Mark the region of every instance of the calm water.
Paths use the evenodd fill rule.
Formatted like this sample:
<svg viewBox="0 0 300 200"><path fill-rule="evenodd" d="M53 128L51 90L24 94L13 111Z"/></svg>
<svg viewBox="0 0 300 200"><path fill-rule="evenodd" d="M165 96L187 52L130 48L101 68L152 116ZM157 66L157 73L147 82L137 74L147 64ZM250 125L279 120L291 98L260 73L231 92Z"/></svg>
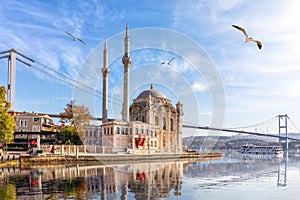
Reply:
<svg viewBox="0 0 300 200"><path fill-rule="evenodd" d="M196 199L223 199L227 200L238 199L248 200L269 199L293 199L298 200L300 195L300 158L295 155L289 154L288 159L285 158L279 159L272 157L244 157L234 152L229 153L225 153L222 160L207 161L190 163L186 162L154 163L144 163L127 165L105 166L47 166L40 167L34 166L36 169L29 170L10 167L11 168L2 168L2 175L0 178L0 199L189 199L187 200Z"/></svg>

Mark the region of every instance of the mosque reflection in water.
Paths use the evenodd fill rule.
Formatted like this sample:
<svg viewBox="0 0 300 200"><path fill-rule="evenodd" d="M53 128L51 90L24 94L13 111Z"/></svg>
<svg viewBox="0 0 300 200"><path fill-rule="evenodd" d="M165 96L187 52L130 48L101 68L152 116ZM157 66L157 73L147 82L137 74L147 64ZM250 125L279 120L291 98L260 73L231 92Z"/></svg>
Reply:
<svg viewBox="0 0 300 200"><path fill-rule="evenodd" d="M2 168L2 177L0 180L0 194L5 193L11 197L16 196L16 199L61 199L72 198L79 199L97 197L101 197L101 199L127 199L129 194L136 199L150 199L165 198L170 196L170 192L175 196L180 195L180 188L181 190L184 162L174 162L172 163L149 163L113 166L68 166L42 167L40 169L28 170L21 170L18 168Z"/></svg>
<svg viewBox="0 0 300 200"><path fill-rule="evenodd" d="M180 196L185 198L191 190L199 189L204 191L210 189L223 188L241 183L245 181L258 181L260 177L276 177L278 187L287 187L287 159L252 158L245 157L241 158L233 158L218 160L211 160L200 162L175 162L145 163L122 165L72 166L31 166L36 169L26 170L15 167L3 167L0 179L0 198L5 199L89 199L95 198L98 199L160 199L175 198ZM289 163L299 163L299 160L289 157Z"/></svg>

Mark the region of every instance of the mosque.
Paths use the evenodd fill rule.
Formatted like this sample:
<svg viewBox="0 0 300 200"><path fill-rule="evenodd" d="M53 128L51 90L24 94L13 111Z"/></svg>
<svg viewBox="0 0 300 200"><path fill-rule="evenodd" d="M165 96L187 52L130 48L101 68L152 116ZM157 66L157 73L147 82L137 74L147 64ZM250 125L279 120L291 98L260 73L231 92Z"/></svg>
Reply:
<svg viewBox="0 0 300 200"><path fill-rule="evenodd" d="M140 93L130 106L129 103L130 79L130 67L131 63L130 50L130 41L128 27L127 23L124 41L124 54L122 60L124 68L124 80L122 113L122 119L108 119L108 79L110 71L108 67L108 55L107 42L105 41L103 53L103 66L102 70L103 80L102 118L102 143L103 147L111 148L111 151L115 153L121 152L125 152L137 154L162 153L178 153L182 152L182 131L183 105L179 101L174 107L171 100L166 97L162 92L154 89L154 85L149 86L149 89Z"/></svg>

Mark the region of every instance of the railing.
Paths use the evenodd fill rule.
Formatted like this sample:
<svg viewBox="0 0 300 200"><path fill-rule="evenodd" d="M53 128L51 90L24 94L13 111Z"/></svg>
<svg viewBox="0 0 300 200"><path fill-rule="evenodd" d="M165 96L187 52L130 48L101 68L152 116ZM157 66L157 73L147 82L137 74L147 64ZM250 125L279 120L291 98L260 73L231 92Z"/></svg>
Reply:
<svg viewBox="0 0 300 200"><path fill-rule="evenodd" d="M40 148L43 154L65 155L69 155L86 154L103 154L112 153L112 147L99 146L95 145L41 145Z"/></svg>
<svg viewBox="0 0 300 200"><path fill-rule="evenodd" d="M19 155L16 155L12 154L14 155L8 154L1 154L0 159L0 164L3 163L5 163L11 161L15 161L19 160Z"/></svg>

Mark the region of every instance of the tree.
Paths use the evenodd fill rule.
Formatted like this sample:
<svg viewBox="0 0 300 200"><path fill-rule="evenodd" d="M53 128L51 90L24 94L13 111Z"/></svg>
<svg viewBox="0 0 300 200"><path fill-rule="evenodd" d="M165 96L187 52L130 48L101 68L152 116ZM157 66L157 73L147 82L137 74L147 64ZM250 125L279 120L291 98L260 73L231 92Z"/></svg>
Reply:
<svg viewBox="0 0 300 200"><path fill-rule="evenodd" d="M8 112L9 109L11 105L10 104L10 103L5 100L6 92L6 90L4 86L1 86L0 89L0 141L2 141L6 143L11 143L9 142L13 141L14 131L16 125L15 124L14 116L10 115Z"/></svg>
<svg viewBox="0 0 300 200"><path fill-rule="evenodd" d="M65 128L58 133L58 141L62 143L63 144L69 144L67 145L73 144L78 145L82 144L81 140L74 126L66 126Z"/></svg>
<svg viewBox="0 0 300 200"><path fill-rule="evenodd" d="M61 119L61 121L63 121L70 124L70 125L75 127L75 130L79 136L82 141L84 141L86 138L86 134L85 129L90 123L92 116L89 112L88 108L87 108L82 105L75 105L75 101L71 101L68 105L67 103L65 110L64 108L64 112L60 113L59 116Z"/></svg>

